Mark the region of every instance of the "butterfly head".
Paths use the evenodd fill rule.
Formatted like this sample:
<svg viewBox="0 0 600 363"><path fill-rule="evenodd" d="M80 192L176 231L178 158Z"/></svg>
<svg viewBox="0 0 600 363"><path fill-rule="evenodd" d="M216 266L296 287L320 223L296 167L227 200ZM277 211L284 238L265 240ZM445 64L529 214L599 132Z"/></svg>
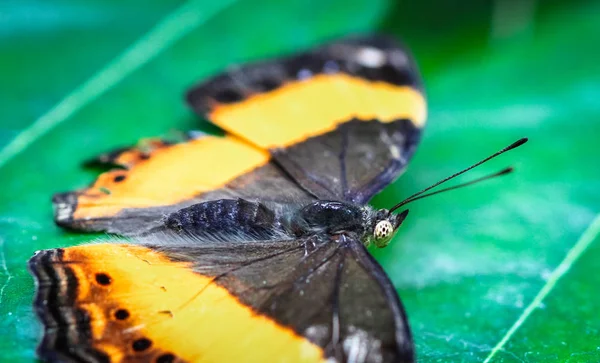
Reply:
<svg viewBox="0 0 600 363"><path fill-rule="evenodd" d="M379 248L385 248L390 242L395 233L406 217L408 213L408 209L398 214L391 214L386 210L381 210L377 215L374 225L372 234L369 239L369 242L372 243Z"/></svg>

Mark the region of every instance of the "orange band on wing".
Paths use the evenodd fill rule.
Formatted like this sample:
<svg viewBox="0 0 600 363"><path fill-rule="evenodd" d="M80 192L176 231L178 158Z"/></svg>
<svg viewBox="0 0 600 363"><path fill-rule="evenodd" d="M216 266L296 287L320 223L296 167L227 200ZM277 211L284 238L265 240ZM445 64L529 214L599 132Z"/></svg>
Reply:
<svg viewBox="0 0 600 363"><path fill-rule="evenodd" d="M73 215L75 219L111 217L125 208L139 208L172 205L191 198L201 193L212 191L241 175L267 163L270 159L269 154L231 136L220 137L206 136L201 138L155 150L147 160L136 158L134 167L129 170L116 170L104 173L97 179L93 186L78 195L77 207ZM133 153L126 153L119 157L127 160L117 160L126 164L132 162Z"/></svg>
<svg viewBox="0 0 600 363"><path fill-rule="evenodd" d="M422 94L416 89L406 86L398 86L383 82L374 82L342 73L335 74L318 74L311 78L288 83L270 92L257 94L237 103L216 105L208 116L210 120L224 129L244 138L265 149L284 147L300 142L311 136L319 135L332 130L340 123L355 118L366 120L377 119L383 122L388 122L400 119L410 119L417 127L423 127L426 117L426 103Z"/></svg>
<svg viewBox="0 0 600 363"><path fill-rule="evenodd" d="M90 317L93 347L104 352L116 361L125 355L148 354L157 355L171 354L186 361L219 362L231 362L248 361L249 357L258 362L280 361L291 362L320 362L325 360L322 349L291 330L262 315L258 315L209 278L192 271L187 263L173 262L156 251L140 246L117 244L98 244L66 248L59 264L72 269L77 280L78 290L74 308L83 308ZM144 341L149 348L139 352L134 351L135 342ZM121 313L127 319L118 319L117 310Z"/></svg>

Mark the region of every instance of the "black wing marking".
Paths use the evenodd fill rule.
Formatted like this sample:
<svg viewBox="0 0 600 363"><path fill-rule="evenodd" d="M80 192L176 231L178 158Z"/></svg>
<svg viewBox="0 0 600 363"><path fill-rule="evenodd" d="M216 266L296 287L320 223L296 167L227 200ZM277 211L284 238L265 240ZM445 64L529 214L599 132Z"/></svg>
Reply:
<svg viewBox="0 0 600 363"><path fill-rule="evenodd" d="M422 85L416 65L404 47L395 40L389 37L381 35L367 35L347 38L318 47L300 54L275 60L234 67L228 72L217 76L194 87L187 93L187 100L191 107L204 117L213 109L215 102L222 103L233 103L242 101L250 95L272 91L287 82L309 78L313 75L339 72L373 81L381 81L396 85L409 86L422 91ZM374 48L390 54L391 61L377 67L367 66L357 61L357 51L364 47Z"/></svg>
<svg viewBox="0 0 600 363"><path fill-rule="evenodd" d="M340 125L334 131L310 138L288 148L272 151L275 160L303 187L321 199L347 200L359 204L364 204L401 174L415 150L422 132L408 120L399 120L389 123L383 123L376 120L366 121L353 120Z"/></svg>

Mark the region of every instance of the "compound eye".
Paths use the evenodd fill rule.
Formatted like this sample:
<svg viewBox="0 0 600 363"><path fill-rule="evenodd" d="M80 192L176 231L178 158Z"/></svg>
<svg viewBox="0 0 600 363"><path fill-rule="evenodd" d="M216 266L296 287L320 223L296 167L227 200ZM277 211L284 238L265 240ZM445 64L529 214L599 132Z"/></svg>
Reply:
<svg viewBox="0 0 600 363"><path fill-rule="evenodd" d="M376 225L374 229L374 241L377 246L381 248L387 246L392 235L394 230L393 226L390 221L386 220L380 220Z"/></svg>

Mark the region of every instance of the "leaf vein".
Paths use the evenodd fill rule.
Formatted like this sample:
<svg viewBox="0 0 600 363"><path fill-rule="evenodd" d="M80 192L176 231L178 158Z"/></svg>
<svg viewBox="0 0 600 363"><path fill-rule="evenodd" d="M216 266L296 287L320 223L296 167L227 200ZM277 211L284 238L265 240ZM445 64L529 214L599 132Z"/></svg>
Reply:
<svg viewBox="0 0 600 363"><path fill-rule="evenodd" d="M600 233L600 213L594 219L575 244L569 251L561 263L554 270L545 284L532 301L524 310L519 317L502 338L494 347L483 363L489 363L499 351L503 349L505 345L520 327L553 289L561 277L565 275L576 261L587 249Z"/></svg>
<svg viewBox="0 0 600 363"><path fill-rule="evenodd" d="M140 38L82 84L66 96L57 104L26 128L0 150L0 168L27 148L32 143L90 103L109 90L130 74L145 64L193 30L236 2L238 0L227 0L205 3L198 0L190 0L171 12ZM210 4L209 8L200 8L199 4Z"/></svg>

